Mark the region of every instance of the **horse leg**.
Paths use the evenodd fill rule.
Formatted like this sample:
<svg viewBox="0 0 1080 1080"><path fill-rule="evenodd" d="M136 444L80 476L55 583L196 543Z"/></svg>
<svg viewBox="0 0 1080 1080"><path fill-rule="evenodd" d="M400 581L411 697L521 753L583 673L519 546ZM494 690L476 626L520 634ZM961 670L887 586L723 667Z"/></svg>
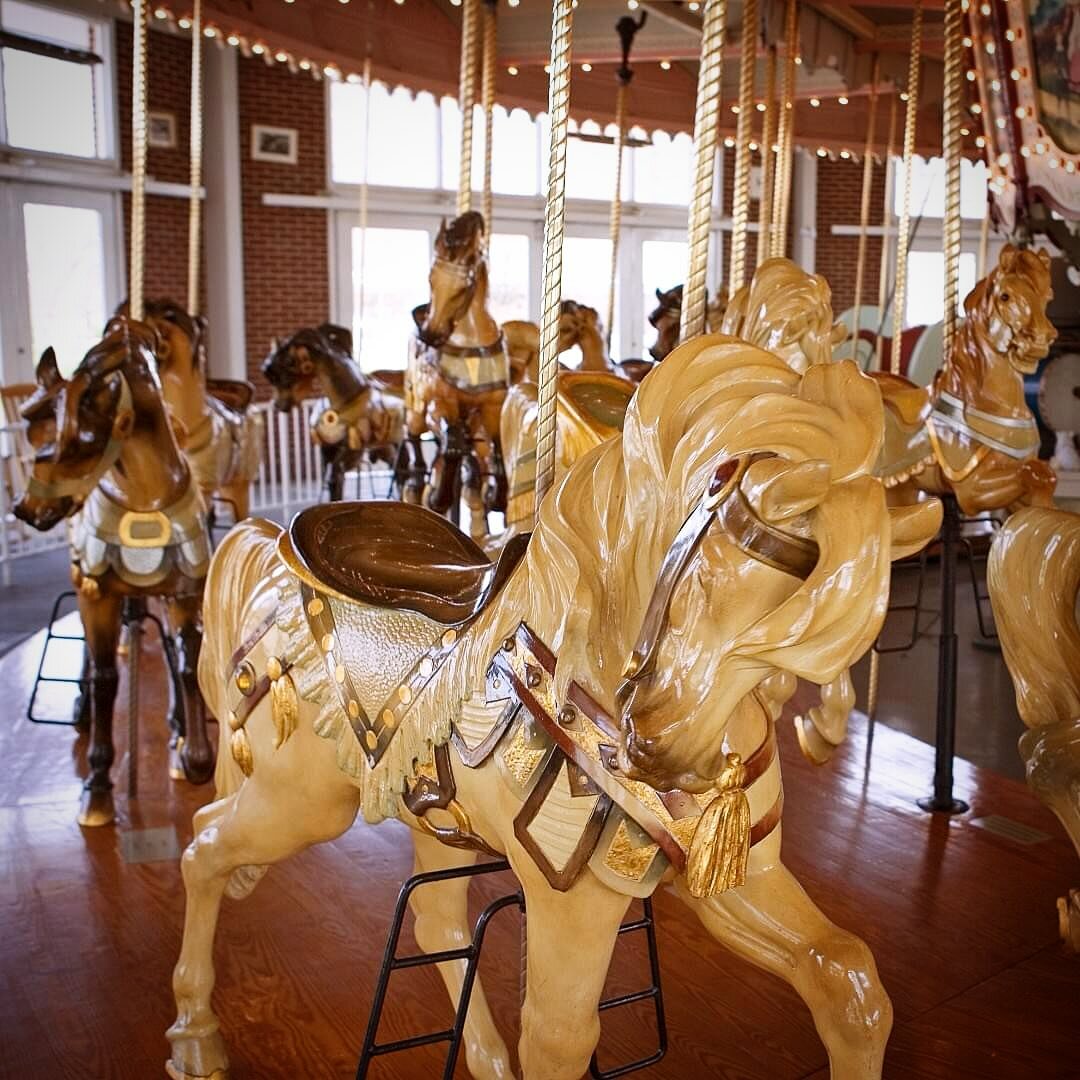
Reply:
<svg viewBox="0 0 1080 1080"><path fill-rule="evenodd" d="M78 695L73 705L73 723L76 731L81 734L89 733L91 727L92 717L92 698L91 689L92 663L89 648L84 645Z"/></svg>
<svg viewBox="0 0 1080 1080"><path fill-rule="evenodd" d="M213 775L215 756L207 734L207 713L197 684L197 668L202 636L201 625L201 597L189 596L167 598L166 602L170 626L174 628L175 651L177 662L177 674L184 718L183 743L180 749L180 761L185 777L194 784L206 783Z"/></svg>
<svg viewBox="0 0 1080 1080"><path fill-rule="evenodd" d="M691 897L682 877L675 881L679 896L692 908L715 939L749 962L788 981L808 1005L818 1032L828 1052L832 1077L842 1080L876 1080L881 1077L885 1048L892 1024L892 1005L881 983L871 952L862 940L832 924L807 895L792 874L779 862L749 876L744 886L705 900Z"/></svg>
<svg viewBox="0 0 1080 1080"><path fill-rule="evenodd" d="M460 878L426 885L413 891L409 900L415 916L414 936L420 948L428 954L468 946L471 940L467 901L470 878ZM512 1077L508 1050L495 1025L479 977L474 983L464 1034L467 1061L470 1073L477 1080L495 1080ZM415 873L469 866L476 861L476 853L448 846L424 833L414 832ZM459 1000L467 962L461 960L439 964L438 969L455 1010Z"/></svg>
<svg viewBox="0 0 1080 1080"><path fill-rule="evenodd" d="M523 853L511 859L523 888L527 907L527 985L522 1020L519 1054L524 1080L577 1080L588 1071L590 1059L600 1037L599 1003L620 923L631 900L604 886L589 873L584 873L570 890L562 894L552 889L528 856Z"/></svg>
<svg viewBox="0 0 1080 1080"><path fill-rule="evenodd" d="M172 1055L165 1069L174 1080L227 1079L228 1060L211 999L215 976L212 953L222 895L232 873L243 866L273 864L315 844L336 838L350 826L357 813L359 794L337 770L332 757L305 755L305 771L277 769L270 762L264 780L256 771L235 794L215 805L215 812L201 819L205 825L183 854L181 866L187 897L182 948L172 979L178 1017L167 1033Z"/></svg>
<svg viewBox="0 0 1080 1080"><path fill-rule="evenodd" d="M118 684L116 657L119 640L123 597L107 591L99 591L95 598L89 598L80 592L78 601L89 658L88 696L90 700L90 747L89 756L90 774L85 782L77 821L84 826L100 826L112 823L115 816L110 771L115 755L112 737L113 712ZM131 747L128 752L137 753L137 747Z"/></svg>

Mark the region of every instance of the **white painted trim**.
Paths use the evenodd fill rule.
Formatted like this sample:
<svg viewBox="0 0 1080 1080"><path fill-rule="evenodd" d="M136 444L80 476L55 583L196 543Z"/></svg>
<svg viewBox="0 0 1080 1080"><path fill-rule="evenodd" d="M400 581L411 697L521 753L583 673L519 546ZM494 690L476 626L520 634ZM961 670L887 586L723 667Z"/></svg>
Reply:
<svg viewBox="0 0 1080 1080"><path fill-rule="evenodd" d="M9 180L23 183L56 185L72 189L127 192L131 190L131 174L79 169L67 169L44 165L0 163L0 180ZM190 199L190 186L186 184L159 181L147 177L146 194L186 199ZM206 199L206 189L200 187L200 197Z"/></svg>
<svg viewBox="0 0 1080 1080"><path fill-rule="evenodd" d="M797 147L794 156L791 199L791 208L793 232L793 258L796 264L811 274L815 269L817 231L816 226L818 173L817 156Z"/></svg>
<svg viewBox="0 0 1080 1080"><path fill-rule="evenodd" d="M207 314L211 328L209 362L211 372L222 377L246 379L246 344L239 116L237 74L237 55L235 50L204 49L204 180L213 197L207 199L204 214L204 250L207 263Z"/></svg>

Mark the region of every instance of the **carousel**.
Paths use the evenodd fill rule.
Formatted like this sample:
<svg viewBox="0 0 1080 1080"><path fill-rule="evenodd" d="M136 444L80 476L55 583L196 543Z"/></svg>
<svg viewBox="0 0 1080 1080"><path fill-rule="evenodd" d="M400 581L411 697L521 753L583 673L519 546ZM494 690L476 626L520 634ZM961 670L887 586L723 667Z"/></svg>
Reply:
<svg viewBox="0 0 1080 1080"><path fill-rule="evenodd" d="M36 31L31 4L0 6L6 116L0 185L60 184L61 164L16 152L23 58L119 74L114 197L127 269L81 360L43 342L28 382L4 343L3 596L38 622L0 660L11 691L1 734L9 923L0 1077L500 1077L1033 1078L1080 1071L1075 1009L1080 996L1080 411L1080 11L1071 0L894 2L566 0L205 0L118 4L85 49L62 37L73 6ZM534 235L521 290L511 289L506 236ZM537 195L514 194L530 168L512 117L532 132ZM678 279L652 279L647 244L677 255ZM424 187L418 144L433 133L432 168L450 182ZM30 322L48 309L29 257ZM397 270L415 236L426 280ZM185 108L186 148L162 109ZM383 178L413 172L393 202ZM29 209L17 239L34 256ZM918 324L929 291L939 318Z"/></svg>

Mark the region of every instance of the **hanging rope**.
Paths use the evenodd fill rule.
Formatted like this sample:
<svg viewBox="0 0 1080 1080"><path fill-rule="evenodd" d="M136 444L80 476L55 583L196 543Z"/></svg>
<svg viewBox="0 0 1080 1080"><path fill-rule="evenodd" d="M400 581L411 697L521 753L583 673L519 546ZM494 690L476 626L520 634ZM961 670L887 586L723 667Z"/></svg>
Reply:
<svg viewBox="0 0 1080 1080"><path fill-rule="evenodd" d="M774 198L771 230L771 256L784 257L787 247L787 235L792 167L794 120L795 62L799 49L798 0L787 0L785 19L785 59L782 85L778 137L779 147L774 185Z"/></svg>
<svg viewBox="0 0 1080 1080"><path fill-rule="evenodd" d="M537 449L537 472L535 506L538 515L543 498L554 481L556 401L556 384L558 369L558 347L565 209L565 186L568 131L573 0L554 0L553 10L548 112L550 120L550 141L547 198L544 229L541 333L539 367Z"/></svg>
<svg viewBox="0 0 1080 1080"><path fill-rule="evenodd" d="M190 129L190 187L188 253L187 310L193 316L199 313L199 275L201 262L202 170L203 139L202 22L202 0L194 0L192 19L192 43Z"/></svg>
<svg viewBox="0 0 1080 1080"><path fill-rule="evenodd" d="M889 369L895 374L899 374L901 361L903 320L905 311L913 162L917 116L922 28L922 0L916 0L913 11L912 38L907 89L908 97L906 106L903 151L904 183L901 218L898 228L896 263L896 282L894 290L893 333Z"/></svg>
<svg viewBox="0 0 1080 1080"><path fill-rule="evenodd" d="M706 0L696 104L694 135L694 182L688 217L688 266L681 313L680 341L705 331L707 306L707 269L715 159L719 125L723 52L725 36L726 0Z"/></svg>
<svg viewBox="0 0 1080 1080"><path fill-rule="evenodd" d="M459 182L456 211L458 216L470 211L472 206L473 109L475 100L476 47L479 0L463 0L463 5L459 89L459 108L461 119Z"/></svg>
<svg viewBox="0 0 1080 1080"><path fill-rule="evenodd" d="M762 166L762 188L759 203L756 267L769 257L771 245L771 220L776 162L776 155L773 150L776 137L776 88L777 50L775 45L769 45L766 55L766 93L761 144Z"/></svg>
<svg viewBox="0 0 1080 1080"><path fill-rule="evenodd" d="M609 228L611 243L611 258L606 327L608 349L610 349L615 316L615 305L621 220L621 200L623 153L626 134L626 116L629 87L633 77L633 72L630 66L630 53L634 37L645 23L647 14L643 11L638 22L629 16L621 17L615 27L620 39L623 60L616 72L618 85L616 97L615 176Z"/></svg>
<svg viewBox="0 0 1080 1080"><path fill-rule="evenodd" d="M897 94L891 95L887 145L885 155L886 170L882 217L882 243L879 267L878 316L878 329L875 342L875 354L872 370L880 371L883 363L883 354L885 311L887 302L891 244L889 235L892 218L892 204L895 169L894 165L897 118Z"/></svg>
<svg viewBox="0 0 1080 1080"><path fill-rule="evenodd" d="M758 37L758 0L744 0L741 27L738 116L737 120L733 193L733 222L728 281L729 294L733 295L743 284L745 277L747 238L749 219L749 187L754 108L754 79L756 64L756 49Z"/></svg>
<svg viewBox="0 0 1080 1080"><path fill-rule="evenodd" d="M943 118L943 153L945 164L945 192L942 230L944 262L943 362L948 364L958 327L959 271L961 240L961 179L962 137L960 133L963 89L962 58L963 15L960 0L945 0L944 21Z"/></svg>
<svg viewBox="0 0 1080 1080"><path fill-rule="evenodd" d="M132 108L132 170L130 256L129 311L131 319L142 320L144 313L145 196L146 176L147 129L147 0L133 0L133 85Z"/></svg>
<svg viewBox="0 0 1080 1080"><path fill-rule="evenodd" d="M497 0L485 0L483 19L483 33L481 99L485 119L484 161L482 206L485 228L489 237L493 227L492 165L493 155L493 127L496 81L497 41Z"/></svg>
<svg viewBox="0 0 1080 1080"><path fill-rule="evenodd" d="M866 262L871 194L873 175L873 154L878 96L878 83L880 75L880 56L876 52L873 57L866 143L864 149L860 218L860 227L857 256L854 299L854 324L852 332L852 359L858 363L858 349L863 286Z"/></svg>

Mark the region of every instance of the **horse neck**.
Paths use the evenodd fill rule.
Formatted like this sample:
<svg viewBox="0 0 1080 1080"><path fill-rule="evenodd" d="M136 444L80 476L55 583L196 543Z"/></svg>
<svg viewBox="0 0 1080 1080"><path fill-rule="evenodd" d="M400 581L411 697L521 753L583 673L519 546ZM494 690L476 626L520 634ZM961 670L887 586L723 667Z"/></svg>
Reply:
<svg viewBox="0 0 1080 1080"><path fill-rule="evenodd" d="M581 371L607 371L611 369L611 364L603 336L594 324L586 324L579 333L578 342L582 354Z"/></svg>
<svg viewBox="0 0 1080 1080"><path fill-rule="evenodd" d="M320 352L315 354L317 368L323 388L332 406L339 411L360 396L367 388L367 380L353 360L342 353Z"/></svg>
<svg viewBox="0 0 1080 1080"><path fill-rule="evenodd" d="M497 340L500 334L500 327L487 310L488 289L486 265L478 268L476 284L470 304L464 315L458 320L448 342L454 346L468 347L489 346Z"/></svg>
<svg viewBox="0 0 1080 1080"><path fill-rule="evenodd" d="M160 371L163 398L169 410L189 435L210 417L210 408L207 398L205 378L195 361L193 353L189 350L187 356L182 358L174 357L167 371Z"/></svg>
<svg viewBox="0 0 1080 1080"><path fill-rule="evenodd" d="M1009 416L1027 416L1030 412L1025 400L1022 376L1012 368L1007 357L995 350L984 335L980 334L970 319L964 319L958 328L952 357L940 374L937 389L947 391L970 406L993 413Z"/></svg>
<svg viewBox="0 0 1080 1080"><path fill-rule="evenodd" d="M161 509L175 503L186 491L190 483L190 474L187 464L178 447L166 409L163 393L153 375L141 364L129 364L123 369L131 391L134 422L131 434L124 440L118 459L103 479L102 485L111 497L130 509L139 510Z"/></svg>

